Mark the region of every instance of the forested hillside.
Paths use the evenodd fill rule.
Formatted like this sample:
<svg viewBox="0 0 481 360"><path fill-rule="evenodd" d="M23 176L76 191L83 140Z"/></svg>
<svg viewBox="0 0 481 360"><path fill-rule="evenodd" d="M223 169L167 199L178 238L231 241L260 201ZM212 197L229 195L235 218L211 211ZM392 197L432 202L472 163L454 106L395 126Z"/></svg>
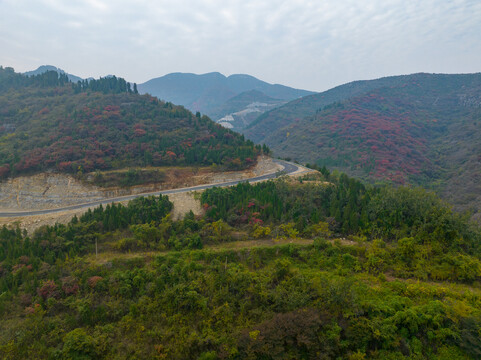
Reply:
<svg viewBox="0 0 481 360"><path fill-rule="evenodd" d="M51 170L74 173L90 172L94 170L123 168L133 166L194 165L209 165L216 164L227 169L240 169L252 165L260 152L260 148L236 133L223 128L204 116L194 115L183 107L160 101L148 95L138 95L136 84L131 85L123 79L114 77L70 83L66 75L52 71L30 77L17 74L10 68L0 68L0 178Z"/></svg>
<svg viewBox="0 0 481 360"><path fill-rule="evenodd" d="M435 189L460 210L480 211L481 187L479 172L481 165L481 74L452 75L416 74L345 85L324 93L307 97L287 104L259 118L253 127L246 132L247 136L257 141L264 141L276 155L335 168L371 181L391 181L402 184L408 183L426 186Z"/></svg>
<svg viewBox="0 0 481 360"><path fill-rule="evenodd" d="M311 154L310 149L323 150L312 167L320 170L300 177L205 190L199 197L204 212L200 217L188 212L182 220L172 220L173 205L167 196L138 198L125 205L111 204L91 210L65 224L45 225L30 233L13 224L0 230L0 359L286 359L479 359L481 355L481 228L466 215L451 211L451 205L424 189L410 186L364 183L337 171L330 172L323 164L332 164L372 179L388 178L394 182L428 182L435 178L444 179L449 169L441 164L458 165L458 176L479 155L477 137L479 106L478 77L467 86L466 78L432 78L427 92L424 74L405 85L379 89L318 109L317 114L284 128L283 146L291 150L297 147L296 139L304 141L302 153ZM50 72L27 78L8 68L0 70L0 164L3 177L49 170L76 173L141 165L220 165L227 169L247 167L262 149L248 140L186 109L137 92L137 87L117 77L71 83L65 74ZM470 160L460 163L469 151Z"/></svg>
<svg viewBox="0 0 481 360"><path fill-rule="evenodd" d="M403 81L404 76L394 76L374 80L362 81L356 81L342 85L321 93L307 95L289 102L280 107L267 112L258 117L244 132L248 137L257 142L261 142L270 136L273 132L305 117L310 117L320 109L330 104L348 99L377 88L393 86Z"/></svg>
<svg viewBox="0 0 481 360"><path fill-rule="evenodd" d="M313 173L298 180L271 181L254 185L243 184L227 189L210 189L201 195L207 215L197 218L188 213L183 220L173 221L169 215L172 205L167 197L138 199L126 205L110 205L90 211L66 225L45 226L30 234L14 228L0 229L0 357L7 359L268 359L478 359L481 355L481 291L480 228L451 211L448 205L422 189L368 186L344 175L333 175L323 169L323 175Z"/></svg>

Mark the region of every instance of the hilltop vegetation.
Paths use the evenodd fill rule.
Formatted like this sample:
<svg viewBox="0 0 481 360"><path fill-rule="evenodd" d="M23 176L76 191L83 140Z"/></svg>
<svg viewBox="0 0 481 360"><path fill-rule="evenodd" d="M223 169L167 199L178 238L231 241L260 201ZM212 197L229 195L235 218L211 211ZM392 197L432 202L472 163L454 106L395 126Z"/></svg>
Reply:
<svg viewBox="0 0 481 360"><path fill-rule="evenodd" d="M132 86L123 79L114 77L80 82L74 84L69 82L67 76L52 71L31 77L27 77L14 73L12 68L0 68L0 178L51 170L73 173L81 173L96 170L125 168L135 166L192 165L218 165L226 169L241 169L254 164L261 148L236 133L223 128L204 116L194 115L183 107L160 101L148 95L138 95L136 85Z"/></svg>
<svg viewBox="0 0 481 360"><path fill-rule="evenodd" d="M249 138L266 143L277 155L337 169L373 182L386 180L401 184L411 184L422 185L436 190L461 210L480 211L481 188L478 171L481 166L481 121L481 74L452 75L416 74L344 85L324 93L310 96L287 104L259 118L253 126L245 132Z"/></svg>
<svg viewBox="0 0 481 360"><path fill-rule="evenodd" d="M46 226L29 235L16 228L0 230L0 356L5 359L31 358L42 359L94 358L99 359L287 359L339 358L344 359L477 359L481 354L481 292L480 229L450 211L449 207L433 195L419 189L366 186L344 175L338 177L327 173L293 181L272 181L254 185L242 184L232 188L207 190L201 197L207 211L205 218L196 218L190 213L181 221L172 221L168 214L172 205L167 197L138 199L126 205L110 205L90 211L66 225ZM249 238L290 238L293 244L232 250L222 249L222 245L236 240L240 233ZM296 237L315 238L311 245L295 245ZM350 241L329 239L348 236ZM101 260L95 260L96 247Z"/></svg>
<svg viewBox="0 0 481 360"><path fill-rule="evenodd" d="M77 76L67 73L63 70L55 66L49 65L44 65L40 66L35 70L25 72L25 73L22 74L26 76L39 75L49 71L54 71L60 74L66 74L68 78L71 82L76 83L85 79L83 79Z"/></svg>

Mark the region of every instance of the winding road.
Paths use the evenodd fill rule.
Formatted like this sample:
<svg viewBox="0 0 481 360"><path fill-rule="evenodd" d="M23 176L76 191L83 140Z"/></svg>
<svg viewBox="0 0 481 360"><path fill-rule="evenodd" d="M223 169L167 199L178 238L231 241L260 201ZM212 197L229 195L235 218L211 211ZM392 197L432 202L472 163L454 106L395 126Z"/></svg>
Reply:
<svg viewBox="0 0 481 360"><path fill-rule="evenodd" d="M128 201L139 197L150 196L166 195L201 190L216 187L224 187L236 185L242 182L254 182L272 179L282 175L289 175L299 170L299 167L293 163L276 159L274 162L282 166L283 169L274 173L267 174L247 179L211 184L201 185L190 187L173 189L140 194L117 197L80 204L68 206L60 208L40 210L30 211L6 212L0 212L0 217L20 217L47 214L79 209L93 207L108 204L115 202Z"/></svg>

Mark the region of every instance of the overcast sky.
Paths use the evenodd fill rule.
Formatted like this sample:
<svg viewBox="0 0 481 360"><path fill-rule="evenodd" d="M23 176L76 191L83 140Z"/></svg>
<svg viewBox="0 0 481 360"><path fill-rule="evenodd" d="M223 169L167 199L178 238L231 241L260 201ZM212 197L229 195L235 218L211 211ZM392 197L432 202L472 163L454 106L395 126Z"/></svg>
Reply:
<svg viewBox="0 0 481 360"><path fill-rule="evenodd" d="M13 67L21 72L35 69L42 64L55 65L70 73L83 77L96 77L113 74L138 83L172 72L204 73L218 71L224 74L246 73L267 81L315 91L321 91L350 81L417 72L467 73L481 71L481 0L263 0L29 0L0 0L0 65Z"/></svg>

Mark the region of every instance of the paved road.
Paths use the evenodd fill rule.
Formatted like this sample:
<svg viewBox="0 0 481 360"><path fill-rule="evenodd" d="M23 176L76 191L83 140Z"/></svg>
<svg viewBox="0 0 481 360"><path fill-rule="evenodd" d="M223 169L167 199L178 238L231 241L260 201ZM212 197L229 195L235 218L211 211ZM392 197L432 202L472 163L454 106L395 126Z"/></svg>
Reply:
<svg viewBox="0 0 481 360"><path fill-rule="evenodd" d="M0 217L14 217L29 216L47 214L97 206L101 204L105 205L111 203L132 200L139 197L155 195L156 196L161 194L166 195L206 189L214 187L221 187L232 186L244 181L253 182L272 179L285 174L291 174L299 170L298 166L292 163L281 160L275 160L273 161L283 166L283 170L278 172L255 177L247 179L213 184L202 185L154 192L111 198L87 203L68 206L60 208L31 211L7 212L0 212Z"/></svg>

